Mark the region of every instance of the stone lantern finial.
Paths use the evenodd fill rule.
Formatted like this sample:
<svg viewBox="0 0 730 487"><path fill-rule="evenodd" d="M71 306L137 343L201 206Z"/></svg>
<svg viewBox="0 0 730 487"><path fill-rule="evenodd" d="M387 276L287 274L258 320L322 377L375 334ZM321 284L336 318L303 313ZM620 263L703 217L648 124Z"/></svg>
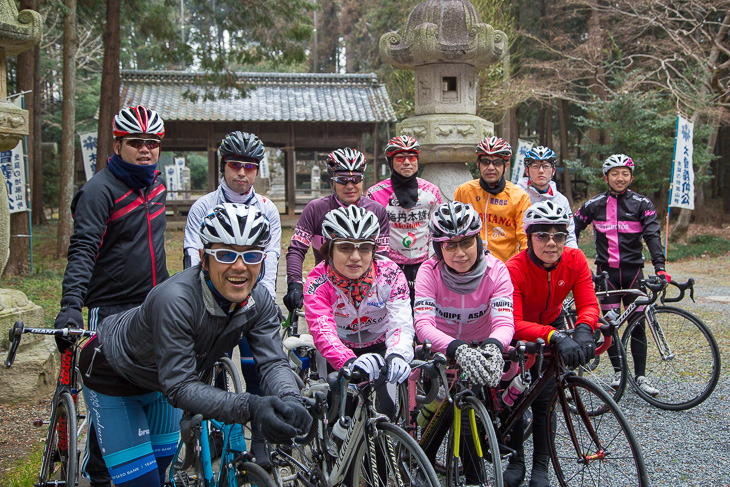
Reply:
<svg viewBox="0 0 730 487"><path fill-rule="evenodd" d="M405 119L395 127L397 134L410 135L418 139L422 149L420 161L426 165L422 176L440 187L445 198L451 199L456 186L472 178L464 163L475 161L475 149L480 140L494 132L493 123L476 116L477 96L477 70L501 61L508 51L508 41L505 33L483 23L475 7L467 0L428 0L415 6L411 12L402 35L396 32L385 33L380 39L379 47L382 58L395 68L414 70L415 92L415 116Z"/></svg>

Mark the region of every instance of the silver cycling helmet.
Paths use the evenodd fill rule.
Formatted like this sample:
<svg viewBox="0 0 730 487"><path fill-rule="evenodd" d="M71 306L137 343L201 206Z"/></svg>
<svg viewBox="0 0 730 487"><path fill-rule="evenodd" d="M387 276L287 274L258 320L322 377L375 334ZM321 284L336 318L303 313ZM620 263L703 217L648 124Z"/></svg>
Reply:
<svg viewBox="0 0 730 487"><path fill-rule="evenodd" d="M331 241L340 239L355 240L367 240L375 242L380 233L380 223L374 212L352 205L345 207L340 207L330 211L325 216L322 225L322 235L327 241Z"/></svg>
<svg viewBox="0 0 730 487"><path fill-rule="evenodd" d="M568 225L570 222L570 217L564 208L549 200L546 200L532 205L527 209L523 217L523 226L526 232L530 226L537 224L558 225Z"/></svg>
<svg viewBox="0 0 730 487"><path fill-rule="evenodd" d="M432 214L429 224L430 231L433 241L437 242L441 242L464 236L470 236L479 234L481 230L482 224L479 214L470 204L466 204L458 201L451 201L438 206Z"/></svg>
<svg viewBox="0 0 730 487"><path fill-rule="evenodd" d="M224 161L226 157L233 156L239 156L253 159L259 162L265 157L265 149L263 144L259 138L254 134L240 131L235 131L228 134L221 142L218 152L219 160ZM223 170L223 165L220 169Z"/></svg>
<svg viewBox="0 0 730 487"><path fill-rule="evenodd" d="M607 175L610 170L617 167L626 167L630 170L633 175L635 165L633 160L629 156L622 154L615 154L608 157L603 164L602 169L604 175Z"/></svg>
<svg viewBox="0 0 730 487"><path fill-rule="evenodd" d="M200 238L205 248L209 248L213 243L220 243L228 245L250 246L264 248L270 243L270 228L268 219L256 208L234 203L224 203L214 207L203 219L199 232Z"/></svg>

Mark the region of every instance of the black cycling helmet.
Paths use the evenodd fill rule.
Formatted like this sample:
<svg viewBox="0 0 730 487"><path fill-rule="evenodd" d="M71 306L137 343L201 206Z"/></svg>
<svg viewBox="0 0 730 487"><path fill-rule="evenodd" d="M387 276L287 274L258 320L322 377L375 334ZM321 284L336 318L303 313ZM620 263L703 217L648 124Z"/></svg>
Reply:
<svg viewBox="0 0 730 487"><path fill-rule="evenodd" d="M224 172L225 164L227 157L235 156L259 164L265 155L265 149L263 144L259 138L254 134L239 131L235 131L228 134L222 141L218 150L218 157L221 162L220 167L221 174Z"/></svg>

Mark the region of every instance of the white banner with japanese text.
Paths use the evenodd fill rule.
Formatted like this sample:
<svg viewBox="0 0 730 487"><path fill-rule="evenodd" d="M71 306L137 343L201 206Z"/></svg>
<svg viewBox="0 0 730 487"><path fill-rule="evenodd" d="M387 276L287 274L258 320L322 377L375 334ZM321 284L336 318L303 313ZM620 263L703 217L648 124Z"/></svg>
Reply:
<svg viewBox="0 0 730 487"><path fill-rule="evenodd" d="M514 165L512 169L511 178L511 182L516 185L518 181L524 175L525 169L524 162L525 156L529 150L533 147L533 143L519 139L518 142L517 150L515 154L515 158Z"/></svg>
<svg viewBox="0 0 730 487"><path fill-rule="evenodd" d="M689 121L680 115L678 115L673 166L670 202L669 206L694 210L694 201L695 197L694 188L693 151L693 135L694 123Z"/></svg>
<svg viewBox="0 0 730 487"><path fill-rule="evenodd" d="M96 167L97 147L97 132L90 132L92 133L79 134L81 146L82 157L86 180L90 180L94 176Z"/></svg>
<svg viewBox="0 0 730 487"><path fill-rule="evenodd" d="M0 168L7 184L9 212L11 213L28 211L26 195L26 182L23 143L22 139L13 150L0 152Z"/></svg>

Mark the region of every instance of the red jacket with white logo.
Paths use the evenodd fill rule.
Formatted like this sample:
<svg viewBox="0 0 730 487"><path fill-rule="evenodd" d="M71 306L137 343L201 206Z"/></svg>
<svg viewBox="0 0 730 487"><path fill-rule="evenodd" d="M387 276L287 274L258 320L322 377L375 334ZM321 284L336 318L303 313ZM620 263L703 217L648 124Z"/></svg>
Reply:
<svg viewBox="0 0 730 487"><path fill-rule="evenodd" d="M514 340L533 341L540 337L547 342L549 333L555 329L549 325L561 314L563 301L572 290L577 312L577 323L585 323L595 329L599 316L599 307L593 285L591 272L582 250L565 247L561 258L556 267L548 271L533 261L526 250L519 253L507 262L507 268L510 274L514 288L514 319L515 329Z"/></svg>

